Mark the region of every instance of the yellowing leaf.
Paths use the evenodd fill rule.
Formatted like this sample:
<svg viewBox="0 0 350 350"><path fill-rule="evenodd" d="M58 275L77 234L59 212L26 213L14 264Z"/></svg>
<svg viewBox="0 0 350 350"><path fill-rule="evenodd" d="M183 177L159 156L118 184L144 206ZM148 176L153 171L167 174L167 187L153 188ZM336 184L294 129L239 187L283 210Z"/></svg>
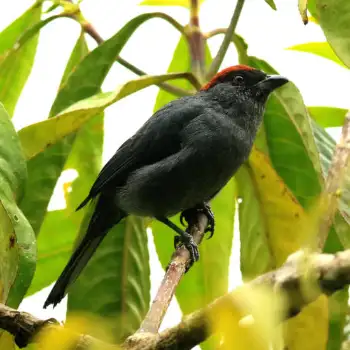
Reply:
<svg viewBox="0 0 350 350"><path fill-rule="evenodd" d="M191 0L142 0L139 5L148 6L179 6L184 7L189 9L191 4ZM206 0L199 0L199 2L200 4L204 2Z"/></svg>
<svg viewBox="0 0 350 350"><path fill-rule="evenodd" d="M334 52L328 42L310 42L292 46L287 49L297 51L309 53L328 59L338 64L343 67L347 68L346 66L338 57Z"/></svg>

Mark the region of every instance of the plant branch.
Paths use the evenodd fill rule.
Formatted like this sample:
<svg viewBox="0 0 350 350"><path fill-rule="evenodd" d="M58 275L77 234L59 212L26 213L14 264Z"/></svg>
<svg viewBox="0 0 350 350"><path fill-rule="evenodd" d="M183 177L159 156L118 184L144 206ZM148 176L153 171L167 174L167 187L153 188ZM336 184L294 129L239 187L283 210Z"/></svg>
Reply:
<svg viewBox="0 0 350 350"><path fill-rule="evenodd" d="M337 145L333 156L332 163L328 171L324 192L321 197L321 209L326 208L324 215L320 215L320 221L318 231L318 247L321 252L328 236L329 229L332 224L334 216L338 208L338 199L341 193L344 177L348 167L350 152L350 111L348 111L343 125L341 139ZM343 237L339 237L340 241L343 242Z"/></svg>
<svg viewBox="0 0 350 350"><path fill-rule="evenodd" d="M190 260L190 256L188 250L182 246L175 251L167 268L167 270L156 295L147 314L138 331L140 333L144 332L149 333L157 333L174 294L176 288L184 274ZM203 214L198 214L196 222L190 223L188 230L193 237L194 241L199 245L201 242L208 223L207 217Z"/></svg>
<svg viewBox="0 0 350 350"><path fill-rule="evenodd" d="M245 0L237 0L236 6L229 26L226 31L225 35L218 52L213 61L211 65L207 74L207 79L210 80L218 71L221 65L230 43L234 34Z"/></svg>
<svg viewBox="0 0 350 350"><path fill-rule="evenodd" d="M336 254L323 254L313 253L308 255L300 251L292 254L281 268L267 273L258 277L252 281L217 299L206 307L187 316L177 325L158 334L142 333L137 333L127 339L122 348L130 350L190 349L194 346L201 343L213 334L214 330L211 326L213 315L217 317L223 309L227 310L240 308L239 299L249 289L259 287L269 287L274 293L283 293L286 309L280 321L293 317L300 312L302 308L316 300L322 293L329 295L345 287L350 284L350 249ZM67 329L61 326L53 324L50 320L44 321L24 312L20 312L4 305L0 304L0 328L6 330L15 337L16 344L22 347L29 343L40 341L39 332L53 331L58 332ZM90 336L76 334L76 341L72 349L86 350L96 348L117 350L117 346L104 343ZM250 311L241 308L242 317L248 315ZM300 268L305 259L308 263L308 269ZM312 291L304 286L306 279L309 286L313 286Z"/></svg>
<svg viewBox="0 0 350 350"><path fill-rule="evenodd" d="M226 34L226 33L228 29L226 28L219 28L215 29L209 32L205 33L204 32L204 37L207 39L209 39L215 36L222 34Z"/></svg>
<svg viewBox="0 0 350 350"><path fill-rule="evenodd" d="M187 35L190 52L191 60L191 69L195 76L203 83L205 82L205 42L203 34L201 31L199 21L199 0L190 0L190 19L188 27L186 31Z"/></svg>
<svg viewBox="0 0 350 350"><path fill-rule="evenodd" d="M91 23L87 21L79 14L79 15L70 16L79 22L84 32L91 36L96 42L99 46L104 40ZM156 85L169 93L176 95L177 97L192 95L193 93L177 87L171 84L165 83L161 83ZM141 76L143 75L147 75L147 73L138 68L124 59L119 55L115 58L117 62L137 75ZM167 18L168 21L184 35L185 35L184 28L176 21L171 17L165 14L161 14L164 15L162 18ZM200 84L193 75L194 78L188 79L197 90ZM193 82L196 81L196 83Z"/></svg>

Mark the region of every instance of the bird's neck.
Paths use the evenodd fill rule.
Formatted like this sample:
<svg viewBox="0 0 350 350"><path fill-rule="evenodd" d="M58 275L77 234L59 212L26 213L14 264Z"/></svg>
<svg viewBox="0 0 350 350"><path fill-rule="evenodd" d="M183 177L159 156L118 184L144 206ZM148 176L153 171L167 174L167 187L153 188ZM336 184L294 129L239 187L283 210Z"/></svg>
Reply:
<svg viewBox="0 0 350 350"><path fill-rule="evenodd" d="M235 124L254 138L262 120L264 109L264 104L256 101L254 99L249 93L237 93L237 90L229 86L220 86L220 88L214 88L206 92L206 98L220 106L224 112L232 121Z"/></svg>

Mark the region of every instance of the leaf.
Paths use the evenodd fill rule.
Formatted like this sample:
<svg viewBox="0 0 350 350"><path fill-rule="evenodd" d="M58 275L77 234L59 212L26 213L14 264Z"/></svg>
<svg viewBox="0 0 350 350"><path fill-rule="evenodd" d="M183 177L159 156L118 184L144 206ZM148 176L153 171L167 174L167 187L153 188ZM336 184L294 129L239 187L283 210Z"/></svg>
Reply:
<svg viewBox="0 0 350 350"><path fill-rule="evenodd" d="M102 317L109 323L116 342L119 342L136 331L148 310L150 299L150 272L146 230L144 226L143 219L131 216L121 222L110 231L87 265L83 272L71 288L68 298L68 317L81 312L94 314Z"/></svg>
<svg viewBox="0 0 350 350"><path fill-rule="evenodd" d="M40 21L41 11L41 6L35 5L29 9L10 25L0 33L0 100L4 105L10 115L12 115L19 97L31 71L35 55L38 42L38 33L31 38L32 39L23 45L19 45L17 41L25 30L32 25Z"/></svg>
<svg viewBox="0 0 350 350"><path fill-rule="evenodd" d="M289 50L299 51L314 54L324 58L332 61L340 65L341 66L346 68L346 66L338 57L334 52L328 42L312 42L308 43L305 43L297 45L287 48Z"/></svg>
<svg viewBox="0 0 350 350"><path fill-rule="evenodd" d="M0 103L0 240L2 243L0 246L0 302L5 303L12 307L17 308L30 284L35 268L36 251L34 234L27 220L17 206L16 200L21 196L24 183L26 179L26 166L15 130L4 107ZM0 332L0 348L4 348L8 341Z"/></svg>
<svg viewBox="0 0 350 350"><path fill-rule="evenodd" d="M307 7L307 4L308 0L298 0L298 5L299 13L304 24L305 26L308 22Z"/></svg>
<svg viewBox="0 0 350 350"><path fill-rule="evenodd" d="M306 208L313 205L315 198L320 194L323 181L319 155L314 138L311 122L302 98L298 89L290 82L272 93L269 99L265 110L264 119L264 126L263 133L266 140L268 151L263 150L270 156L273 166L296 197L299 202ZM272 74L278 74L269 64L260 59L247 54L247 46L243 39L237 36L235 40L236 47L240 53L240 62ZM294 164L298 164L297 168Z"/></svg>
<svg viewBox="0 0 350 350"><path fill-rule="evenodd" d="M270 97L266 107L263 126L256 141L257 151L263 152L269 158L274 170L283 184L284 192L291 195L301 208L310 209L314 207L314 202L322 191L323 181L319 152L314 137L311 120L308 115L300 93L292 83L288 83L274 92ZM297 316L285 323L284 328L285 345L290 350L303 348L307 338L308 349L320 349L325 347L327 341L328 313L327 299L322 297L317 300L306 308ZM287 204L282 201L274 214L272 208L266 215L266 219L246 227L255 228L257 234L265 230L270 253L274 260L273 262L264 261L265 266L280 265L289 254L298 249L312 231L298 226L304 215L294 218L286 212L285 223L288 227L276 227L272 230L265 226L272 220L270 216L276 216ZM246 43L236 35L234 42L239 53L240 62L262 70L268 73L277 73L271 66L261 59L248 55ZM257 200L261 203L261 207L266 211L271 202L271 189L268 185L265 192L258 192ZM316 331L323 336L310 340L309 335ZM250 231L247 236L254 240L254 235ZM258 174L253 182L258 187ZM262 245L264 241L260 238L257 243ZM241 241L246 233L241 231ZM252 170L256 172L256 166L251 165ZM268 177L273 175L266 175L267 181L272 181ZM248 241L243 245L248 246ZM265 175L262 171L261 176Z"/></svg>
<svg viewBox="0 0 350 350"><path fill-rule="evenodd" d="M249 270L242 266L242 272L247 272L251 274L243 277L253 278L255 274L262 273L262 268L258 265L262 264L267 268L278 267L284 262L288 255L297 250L303 245L307 236L308 217L305 211L277 173L266 155L254 148L249 159L249 163L241 168L237 175L239 194L243 201L239 207L240 215L241 250L243 254L241 258L241 265L245 266L247 257ZM327 304L326 297L321 297L304 309L302 313L285 323L284 327L285 345L290 349L301 349L307 338L316 325L324 336L320 336L308 342L308 349L323 349L327 340L326 332L327 324ZM250 253L262 253L262 259L255 259L256 265L251 264L254 259L247 252L250 247ZM247 211L247 205L255 207L253 212ZM247 233L246 228L251 228ZM249 187L253 184L253 189Z"/></svg>
<svg viewBox="0 0 350 350"><path fill-rule="evenodd" d="M161 17L163 14L155 13L148 13L138 16L130 21L117 33L86 56L69 76L64 84L62 84L51 111L51 115L57 114L69 106L78 101L91 96L99 92L100 87L113 63L115 59L135 30L143 23L152 18ZM29 176L26 188L26 195L20 204L21 208L33 227L34 231L38 234L46 213L47 207L57 180L63 169L65 163L74 141L75 135L70 135L55 145L36 156L27 163Z"/></svg>
<svg viewBox="0 0 350 350"><path fill-rule="evenodd" d="M100 93L78 102L54 117L41 122L30 125L20 130L19 134L26 158L30 159L40 153L44 152L46 148L55 144L66 136L78 130L90 119L100 113L110 105L127 96L151 85L161 83L171 79L184 78L187 73L175 73L156 76L143 76L137 79L129 81L113 92L105 93Z"/></svg>
<svg viewBox="0 0 350 350"><path fill-rule="evenodd" d="M37 241L37 247L38 251L37 256L37 264L35 274L32 282L26 296L32 295L51 284L57 279L71 255L75 238L79 228L69 216L66 210L58 210L49 212L43 223L40 234Z"/></svg>
<svg viewBox="0 0 350 350"><path fill-rule="evenodd" d="M80 129L74 142L70 153L65 165L65 169L75 169L79 174L78 178L74 180L72 184L65 184L71 191L65 191L66 195L66 209L57 211L47 212L44 219L40 232L38 240L38 250L37 269L28 294L32 294L55 281L63 269L69 258L83 217L83 211L72 214L83 196L88 192L91 185L97 176L101 166L101 158L103 143L103 116L101 115L88 122ZM64 82L75 67L88 52L88 49L82 32L76 43L66 67L62 80Z"/></svg>
<svg viewBox="0 0 350 350"><path fill-rule="evenodd" d="M348 24L350 20L350 2L347 0L316 0L316 5L319 12L319 22L322 29L323 30L328 42L338 57L346 66L350 68L350 45L349 26Z"/></svg>
<svg viewBox="0 0 350 350"><path fill-rule="evenodd" d="M142 0L139 5L148 6L179 6L184 7L188 9L190 9L191 4L191 0ZM199 0L199 4L201 4L206 0Z"/></svg>
<svg viewBox="0 0 350 350"><path fill-rule="evenodd" d="M324 128L333 127L339 127L343 125L344 123L345 117L347 110L345 109L333 107L318 107L314 106L312 107L308 107L308 111L310 115L318 124Z"/></svg>
<svg viewBox="0 0 350 350"><path fill-rule="evenodd" d="M276 11L277 10L276 3L275 5L274 0L265 0L265 1L272 9Z"/></svg>

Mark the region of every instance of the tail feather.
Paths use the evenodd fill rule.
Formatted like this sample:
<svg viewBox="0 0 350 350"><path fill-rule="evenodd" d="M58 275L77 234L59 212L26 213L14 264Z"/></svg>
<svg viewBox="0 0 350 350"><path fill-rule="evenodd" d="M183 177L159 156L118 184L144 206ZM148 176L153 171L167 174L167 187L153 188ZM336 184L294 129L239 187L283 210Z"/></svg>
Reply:
<svg viewBox="0 0 350 350"><path fill-rule="evenodd" d="M100 197L97 204L89 224L86 234L79 244L62 273L59 277L44 304L44 309L51 304L55 307L64 297L66 295L68 287L75 281L89 261L93 254L100 244L109 230L123 218L127 215L121 210L116 211L115 206L104 198Z"/></svg>

